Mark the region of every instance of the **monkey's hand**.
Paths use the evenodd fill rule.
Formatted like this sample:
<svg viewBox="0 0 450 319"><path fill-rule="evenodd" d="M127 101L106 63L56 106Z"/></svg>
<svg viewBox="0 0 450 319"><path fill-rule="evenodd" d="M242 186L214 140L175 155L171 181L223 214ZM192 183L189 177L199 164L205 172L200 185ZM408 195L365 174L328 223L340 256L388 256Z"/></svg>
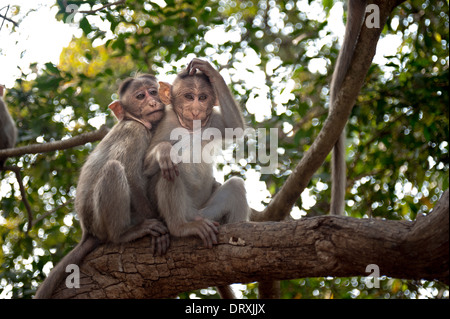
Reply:
<svg viewBox="0 0 450 319"><path fill-rule="evenodd" d="M211 64L206 61L201 60L196 58L194 58L189 64L187 68L187 70L190 75L194 75L196 72L198 70L205 74L213 85L218 81L223 79L219 72L213 68Z"/></svg>
<svg viewBox="0 0 450 319"><path fill-rule="evenodd" d="M188 231L190 235L195 235L199 236L202 240L206 248L212 248L213 244L217 244L217 239L218 229L219 223L197 216L194 221L190 222L185 226L189 228Z"/></svg>
<svg viewBox="0 0 450 319"><path fill-rule="evenodd" d="M170 239L169 232L166 226L160 221L156 219L148 219L144 221L145 228L146 227L152 237L151 246L152 244L152 254L155 255L161 256L165 254L170 244Z"/></svg>
<svg viewBox="0 0 450 319"><path fill-rule="evenodd" d="M163 176L166 180L173 181L179 174L178 166L173 162L171 155L172 146L170 142L160 142L156 147L156 159L158 163Z"/></svg>
<svg viewBox="0 0 450 319"><path fill-rule="evenodd" d="M165 254L170 245L170 236L168 232L166 234L162 234L159 236L152 236L152 243L151 241L152 249L152 254L154 255L161 256Z"/></svg>

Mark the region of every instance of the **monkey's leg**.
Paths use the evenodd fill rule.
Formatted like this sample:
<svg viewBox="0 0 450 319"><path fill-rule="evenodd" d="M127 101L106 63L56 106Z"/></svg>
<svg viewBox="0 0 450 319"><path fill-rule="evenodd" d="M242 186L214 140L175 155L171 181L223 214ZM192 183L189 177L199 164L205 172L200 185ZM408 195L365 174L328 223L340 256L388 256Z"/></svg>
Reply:
<svg viewBox="0 0 450 319"><path fill-rule="evenodd" d="M249 208L246 196L246 192L243 179L236 177L232 177L216 190L206 204L204 208L200 211L201 215L212 220L219 221L223 221L226 223L232 223L242 221L248 221L250 208Z"/></svg>
<svg viewBox="0 0 450 319"><path fill-rule="evenodd" d="M93 219L93 227L95 234L100 240L110 242L117 242L121 234L129 227L131 222L130 213L130 192L123 165L119 161L113 160L108 160L100 172L100 177L94 186L93 195L94 210Z"/></svg>
<svg viewBox="0 0 450 319"><path fill-rule="evenodd" d="M93 201L94 201L94 227L95 234L100 240L113 243L128 242L147 235L158 236L167 232L163 224L155 219L147 219L140 221L136 225L132 225L130 210L130 190L123 165L119 161L111 160L104 165L100 174L100 178L94 187Z"/></svg>
<svg viewBox="0 0 450 319"><path fill-rule="evenodd" d="M160 177L156 184L156 195L158 203L158 207L161 215L165 221L171 235L178 237L184 237L194 235L199 236L203 241L206 247L211 248L213 244L217 243L217 235L218 231L217 226L218 224L206 219L200 217L197 210L194 206L190 197L189 197L182 177L181 176L172 181L168 181L164 178Z"/></svg>
<svg viewBox="0 0 450 319"><path fill-rule="evenodd" d="M241 221L248 221L249 217L249 209L246 197L244 182L241 178L233 177L222 185L216 182L213 187L214 192L204 208L199 212L206 217L218 221L220 220L226 223L231 223ZM236 297L231 287L232 286L218 286L217 289L222 299L236 299Z"/></svg>

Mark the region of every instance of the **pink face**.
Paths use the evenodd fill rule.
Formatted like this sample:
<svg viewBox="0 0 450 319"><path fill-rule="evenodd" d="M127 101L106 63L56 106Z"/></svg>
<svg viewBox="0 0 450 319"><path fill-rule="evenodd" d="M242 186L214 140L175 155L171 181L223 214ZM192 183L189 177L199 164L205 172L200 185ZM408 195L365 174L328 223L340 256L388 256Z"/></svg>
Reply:
<svg viewBox="0 0 450 319"><path fill-rule="evenodd" d="M142 119L145 122L151 123L155 123L159 122L162 118L164 114L164 105L161 101L158 94L158 86L156 82L151 84L146 84L140 87L133 92L132 95L136 101L132 105L137 107Z"/></svg>
<svg viewBox="0 0 450 319"><path fill-rule="evenodd" d="M206 125L210 117L215 101L215 96L214 91L210 84L194 76L190 76L179 81L174 85L173 90L172 102L174 110L177 114L181 125L191 130L193 129L193 120L200 120L202 127Z"/></svg>
<svg viewBox="0 0 450 319"><path fill-rule="evenodd" d="M154 124L160 121L164 115L165 107L160 98L158 92L158 83L154 80L145 77L133 79L126 91L126 94L120 99L125 113L127 113L132 117L141 121L149 128Z"/></svg>

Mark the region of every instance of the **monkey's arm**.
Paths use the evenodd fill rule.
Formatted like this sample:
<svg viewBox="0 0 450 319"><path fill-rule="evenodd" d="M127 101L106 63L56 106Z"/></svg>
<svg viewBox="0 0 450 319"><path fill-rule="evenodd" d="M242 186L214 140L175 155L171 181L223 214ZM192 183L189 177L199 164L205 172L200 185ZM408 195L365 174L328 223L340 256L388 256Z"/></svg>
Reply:
<svg viewBox="0 0 450 319"><path fill-rule="evenodd" d="M179 140L171 140L171 132L179 126L176 115L170 104L166 108L166 115L156 129L153 135L144 160L144 174L148 177L154 176L156 174L161 170L161 171L169 169L169 172L163 172L163 177L170 180L168 177L172 176L174 178L179 175L177 165L174 163L178 163L181 161L172 161L171 154L172 145Z"/></svg>
<svg viewBox="0 0 450 319"><path fill-rule="evenodd" d="M155 211L151 209L149 201L146 194L145 187L144 189L145 181L143 180L143 176L138 176L136 175L129 180L130 194L131 204L135 210L138 215L144 217L139 219L152 218L156 218L158 217ZM133 174L126 174L129 175L135 175Z"/></svg>
<svg viewBox="0 0 450 319"><path fill-rule="evenodd" d="M162 142L153 147L147 154L144 163L144 174L148 176L153 176L160 170L164 178L170 181L175 179L179 174L178 166L172 160L171 156L172 144L166 141L167 142Z"/></svg>
<svg viewBox="0 0 450 319"><path fill-rule="evenodd" d="M156 151L157 153L156 147L154 147L150 149L146 156L144 162L144 175L148 176L149 177L156 175L159 171L160 169L159 164L156 157Z"/></svg>
<svg viewBox="0 0 450 319"><path fill-rule="evenodd" d="M146 130L142 124L134 121L127 121L127 124L122 121L117 125L122 125L120 132L122 137L118 139L122 145L122 149L120 161L124 167L127 180L130 190L130 198L132 207L135 209L138 219L142 220L146 218L157 218L156 211L152 210L146 192L146 179L143 173L144 157L152 134Z"/></svg>
<svg viewBox="0 0 450 319"><path fill-rule="evenodd" d="M216 93L221 110L220 117L213 117L211 120L211 126L219 129L224 132L224 128L240 128L244 129L244 123L242 114L240 109L236 103L228 87L220 73L216 70L206 61L194 58L188 66L189 73L194 75L196 68L207 75Z"/></svg>
<svg viewBox="0 0 450 319"><path fill-rule="evenodd" d="M218 73L219 76L216 81L212 82L217 95L221 109L221 111L224 128L240 128L244 129L244 124L243 117L241 111L237 105L231 93L222 76ZM221 127L217 127L220 123L212 123L212 126L217 128L222 129Z"/></svg>

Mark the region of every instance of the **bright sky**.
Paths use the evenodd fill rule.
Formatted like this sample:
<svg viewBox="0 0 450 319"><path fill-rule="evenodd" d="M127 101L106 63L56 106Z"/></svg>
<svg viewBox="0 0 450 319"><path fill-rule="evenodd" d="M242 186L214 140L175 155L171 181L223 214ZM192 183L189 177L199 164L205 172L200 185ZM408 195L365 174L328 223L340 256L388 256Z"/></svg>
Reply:
<svg viewBox="0 0 450 319"><path fill-rule="evenodd" d="M61 50L68 45L76 29L61 22L56 21L55 16L58 8L50 8L49 4L55 3L52 1L41 1L15 0L13 1L2 1L0 14L4 15L7 9L2 7L8 5L12 6L16 5L20 6L20 13L16 16L11 17L11 12L14 8L9 7L8 17L19 23L19 26L16 32L10 33L12 24L6 20L0 33L0 63L2 71L0 74L0 83L4 84L7 88L12 87L16 79L21 75L20 68L27 74L29 71L29 64L35 62L42 64L50 61L54 63L58 63ZM25 16L30 10L37 10L32 12Z"/></svg>
<svg viewBox="0 0 450 319"><path fill-rule="evenodd" d="M10 5L8 16L21 24L14 33L10 33L12 24L6 20L0 33L0 63L2 70L0 74L0 83L4 84L7 88L13 86L15 79L21 75L20 68L26 73L30 63L37 62L41 65L49 61L57 64L62 49L68 45L74 35L78 37L81 33L79 29L73 26L55 20L56 8L50 6L55 2L51 0L40 0L36 1L22 0L1 1L0 14L6 14L6 5ZM341 20L342 12L342 3L337 3L331 11L330 16L327 18L321 9L320 5L313 3L309 6L306 0L300 0L298 6L307 11L309 16L321 20L328 19L333 27L331 31L342 39L344 32L344 26ZM374 62L381 64L386 60L382 56L395 54L402 41L397 35L390 35L380 40ZM240 41L239 36L236 32L225 32L223 28L219 27L207 33L206 40L211 43L223 43L225 38L234 41ZM325 73L324 62L314 58L309 67L311 71ZM20 6L20 12L15 16L11 16L15 5ZM258 57L247 57L253 60L253 64L258 61ZM307 55L315 55L313 46ZM318 45L319 47L325 41L330 41L324 37ZM393 25L399 21L394 19ZM35 11L29 13L30 9ZM246 60L246 64L251 61ZM162 2L158 0L153 2Z"/></svg>
<svg viewBox="0 0 450 319"><path fill-rule="evenodd" d="M6 21L0 31L0 84L4 84L8 88L13 86L16 78L20 77L21 73L20 69L26 74L30 72L29 64L35 62L41 65L49 61L58 64L61 50L68 45L74 35L81 36L80 30L74 26L56 21L55 16L58 8L52 7L54 0L43 1L12 0L10 1L3 1L1 6L14 5L20 6L20 13L12 17L13 7L9 9L7 16L20 23L16 32L11 33L11 23ZM260 62L259 58L253 50L248 50L241 58L239 63L250 69L254 66L253 73L239 73L231 75L225 70L221 73L228 84L241 78L247 83L254 83L255 87L246 105L248 111L255 114L257 121L263 121L266 116L270 115L270 102L265 98L267 89L264 82L265 75L257 66ZM339 36L341 41L345 30L341 17L343 13L342 2L337 3L330 12L330 16L326 17L319 4L313 2L310 6L307 0L301 0L297 2L297 6L306 12L310 18L314 18L321 21L328 19L333 28L331 30L333 34ZM259 181L259 173L250 170L246 174L248 197L251 206L256 209L261 209L265 206L261 201L270 196L263 182ZM395 54L402 40L396 34L380 40L374 62L381 64L385 62L383 56ZM224 43L226 39L235 42L241 41L238 32L225 32L224 28L218 27L206 33L205 40L212 44ZM293 89L293 81L288 81L285 90L276 97L277 108L283 109L283 103L290 99L290 89ZM320 59L313 59L307 67L313 72L318 72L325 74L326 70L324 61ZM310 48L305 54L315 56L317 48L331 40L330 36L323 36L318 41L317 45ZM310 190L306 189L302 196L304 208L315 205L315 199L308 194ZM166 68L158 70L159 80L172 81L171 76L165 76ZM279 61L275 60L268 64L267 72L278 66ZM187 64L192 57L188 57L175 63L181 66ZM306 212L294 211L293 216L297 218ZM226 64L227 55L218 56L219 63L222 58ZM281 13L275 10L270 12L275 17ZM7 9L0 7L0 13L4 15ZM104 123L104 118L99 118L98 126ZM223 176L223 172L216 177L220 181ZM162 5L164 0L157 0ZM31 9L36 11L28 13Z"/></svg>

